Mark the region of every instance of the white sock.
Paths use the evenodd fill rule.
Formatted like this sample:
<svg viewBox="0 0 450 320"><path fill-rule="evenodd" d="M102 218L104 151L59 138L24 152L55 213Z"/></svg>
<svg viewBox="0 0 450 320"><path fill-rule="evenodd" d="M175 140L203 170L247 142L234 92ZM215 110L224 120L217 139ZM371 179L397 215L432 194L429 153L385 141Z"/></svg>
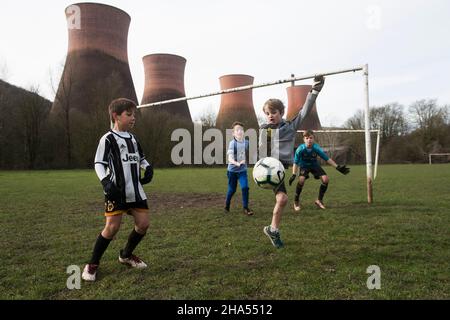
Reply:
<svg viewBox="0 0 450 320"><path fill-rule="evenodd" d="M277 228L273 228L275 227L270 226L270 231L276 233L280 232L279 231L279 229Z"/></svg>

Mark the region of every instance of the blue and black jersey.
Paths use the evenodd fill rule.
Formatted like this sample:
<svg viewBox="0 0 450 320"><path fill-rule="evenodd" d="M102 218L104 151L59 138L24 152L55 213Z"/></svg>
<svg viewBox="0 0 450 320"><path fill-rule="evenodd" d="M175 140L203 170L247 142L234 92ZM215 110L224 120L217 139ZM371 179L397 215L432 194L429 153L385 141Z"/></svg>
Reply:
<svg viewBox="0 0 450 320"><path fill-rule="evenodd" d="M307 148L306 144L302 144L296 149L294 159L294 163L301 168L315 168L320 166L320 165L317 159L318 156L324 160L324 161L328 161L330 159L318 144L314 143L310 149Z"/></svg>

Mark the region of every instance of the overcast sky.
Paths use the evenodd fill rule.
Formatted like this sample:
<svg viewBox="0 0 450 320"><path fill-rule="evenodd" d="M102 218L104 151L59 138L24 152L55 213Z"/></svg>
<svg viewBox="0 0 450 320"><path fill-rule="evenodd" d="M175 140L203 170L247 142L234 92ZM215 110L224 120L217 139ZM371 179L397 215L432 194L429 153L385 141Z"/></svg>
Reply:
<svg viewBox="0 0 450 320"><path fill-rule="evenodd" d="M292 74L301 75L356 66L368 63L370 70L370 105L377 106L392 102L398 102L407 106L413 101L424 98L437 98L440 104L450 104L450 84L448 77L450 70L450 1L444 0L383 1L379 0L306 1L282 0L273 1L255 0L228 0L224 1L204 0L165 0L131 1L114 0L100 2L115 6L129 13L132 18L128 42L129 62L138 98L142 98L144 82L143 56L153 53L170 53L180 55L187 59L185 78L186 95L191 96L219 90L219 76L234 73L243 73L255 76L255 84L287 78ZM58 79L67 50L67 30L64 9L74 1L57 0L24 1L1 0L0 5L0 76L13 84L26 88L32 85L39 85L42 94L53 101L54 95L50 87L50 73ZM323 125L340 125L358 109L363 107L363 77L359 73L329 77L318 101L318 111ZM287 102L286 85L253 90L254 104L258 115L265 100L275 97ZM217 97L188 102L194 120L207 111L217 112L221 98ZM1 67L7 65L7 72Z"/></svg>

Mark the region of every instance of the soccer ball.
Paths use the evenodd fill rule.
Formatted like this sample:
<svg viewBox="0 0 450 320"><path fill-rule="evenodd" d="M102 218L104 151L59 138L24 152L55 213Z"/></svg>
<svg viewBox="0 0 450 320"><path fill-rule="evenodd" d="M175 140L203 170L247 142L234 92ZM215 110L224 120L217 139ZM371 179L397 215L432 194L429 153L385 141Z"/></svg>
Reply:
<svg viewBox="0 0 450 320"><path fill-rule="evenodd" d="M262 188L267 189L272 189L276 188L279 184L283 182L285 175L285 171L284 167L280 161L274 158L270 157L266 157L259 160L255 165L253 171L253 178L257 185Z"/></svg>

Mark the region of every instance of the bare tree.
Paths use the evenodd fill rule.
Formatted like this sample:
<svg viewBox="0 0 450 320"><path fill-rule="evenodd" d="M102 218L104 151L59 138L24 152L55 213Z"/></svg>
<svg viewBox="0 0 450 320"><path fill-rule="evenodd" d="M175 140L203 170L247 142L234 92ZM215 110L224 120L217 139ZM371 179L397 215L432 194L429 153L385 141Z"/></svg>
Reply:
<svg viewBox="0 0 450 320"><path fill-rule="evenodd" d="M61 121L64 133L65 139L65 152L68 166L71 167L73 162L73 158L72 154L73 152L72 139L71 112L74 107L72 103L72 99L73 91L75 83L74 76L74 67L70 63L66 63L59 86L57 90L52 86L55 93L55 104L58 108L55 111L57 116Z"/></svg>
<svg viewBox="0 0 450 320"><path fill-rule="evenodd" d="M85 167L92 165L92 158L100 138L110 127L110 122L109 118L108 107L111 101L120 97L123 90L120 90L124 87L120 75L116 72L112 72L109 76L93 85L92 88L95 93L89 102L89 112L87 113L77 109L72 111L71 119L72 127L72 154L74 162L77 166Z"/></svg>
<svg viewBox="0 0 450 320"><path fill-rule="evenodd" d="M380 130L381 134L381 138L385 141L394 137L406 134L408 128L406 119L403 111L404 107L397 103L391 103L385 105L381 107L371 109L371 121L372 129L376 129Z"/></svg>
<svg viewBox="0 0 450 320"><path fill-rule="evenodd" d="M212 105L209 105L207 109L200 117L200 122L202 123L203 127L210 128L211 128L215 127L216 123L217 116L217 112L214 111Z"/></svg>
<svg viewBox="0 0 450 320"><path fill-rule="evenodd" d="M412 120L416 127L416 129L413 133L413 138L417 139L419 146L423 153L440 152L446 151L450 146L447 146L449 142L449 133L448 120L449 122L448 106L439 106L436 99L426 99L415 101L409 108L409 110Z"/></svg>
<svg viewBox="0 0 450 320"><path fill-rule="evenodd" d="M30 93L23 96L21 103L17 106L19 110L19 118L21 123L24 151L27 161L27 167L30 169L34 169L36 165L36 161L40 145L42 139L41 130L50 110L50 102L39 96L39 88L36 86L32 86L29 90Z"/></svg>
<svg viewBox="0 0 450 320"><path fill-rule="evenodd" d="M380 130L382 139L387 140L393 137L406 134L408 128L406 119L403 111L404 107L397 103L392 103L379 107L372 107L370 110L370 130ZM364 129L365 125L365 116L363 110L358 110L355 115L346 121L344 126L349 129L360 130Z"/></svg>
<svg viewBox="0 0 450 320"><path fill-rule="evenodd" d="M415 102L409 107L409 111L413 121L415 124L417 129L424 130L429 130L444 125L448 122L448 107L446 106L441 107L437 105L437 99L429 99L427 100L423 99Z"/></svg>

